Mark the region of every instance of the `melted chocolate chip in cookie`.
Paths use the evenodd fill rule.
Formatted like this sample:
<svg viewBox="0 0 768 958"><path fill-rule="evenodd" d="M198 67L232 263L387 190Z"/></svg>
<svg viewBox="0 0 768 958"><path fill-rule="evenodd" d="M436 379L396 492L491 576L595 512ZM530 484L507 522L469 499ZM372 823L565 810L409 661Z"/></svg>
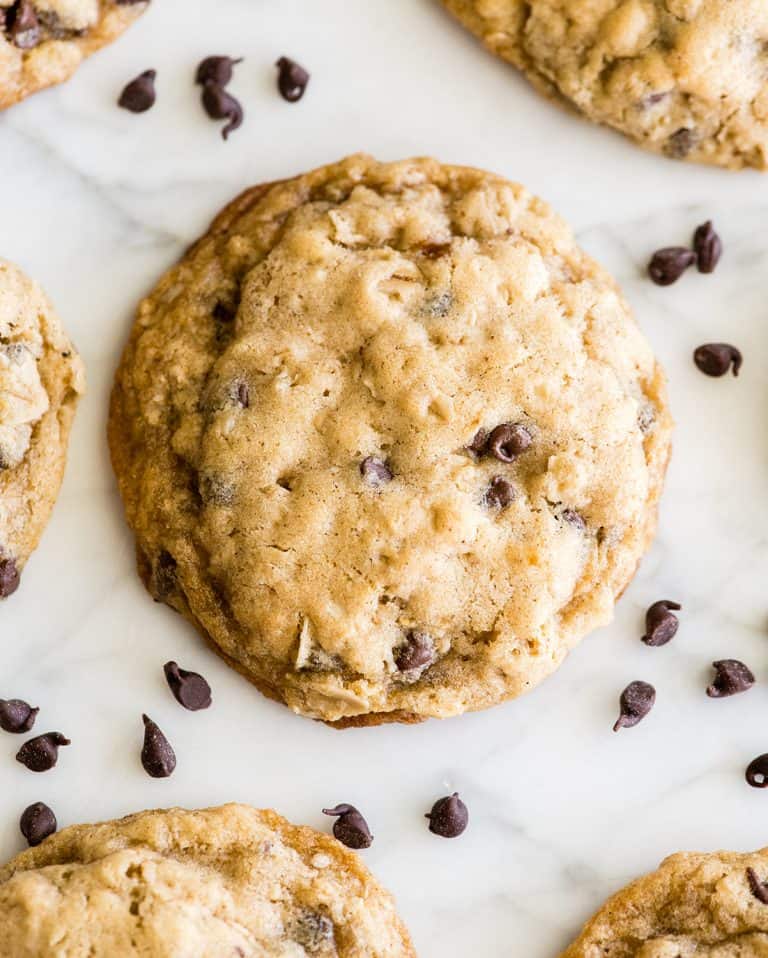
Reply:
<svg viewBox="0 0 768 958"><path fill-rule="evenodd" d="M751 894L759 901L763 904L768 904L768 885L760 880L755 871L750 867L746 869L746 874Z"/></svg>
<svg viewBox="0 0 768 958"><path fill-rule="evenodd" d="M40 24L33 4L28 0L20 0L11 8L8 17L11 41L20 49L30 49L37 46L41 38Z"/></svg>
<svg viewBox="0 0 768 958"><path fill-rule="evenodd" d="M423 668L433 663L435 659L435 650L433 641L427 633L415 630L408 632L406 642L394 651L395 664L400 672L407 672Z"/></svg>
<svg viewBox="0 0 768 958"><path fill-rule="evenodd" d="M503 462L510 463L529 448L532 442L532 436L526 427L521 424L503 423L493 429L488 437L485 448L486 453Z"/></svg>
<svg viewBox="0 0 768 958"><path fill-rule="evenodd" d="M494 509L503 510L513 502L516 496L515 489L504 477L496 475L492 478L485 492L483 501L487 507Z"/></svg>
<svg viewBox="0 0 768 958"><path fill-rule="evenodd" d="M664 153L671 158L681 159L686 157L692 150L696 143L696 136L693 130L686 128L680 128L668 138L664 147Z"/></svg>
<svg viewBox="0 0 768 958"><path fill-rule="evenodd" d="M334 939L334 924L327 916L305 908L290 924L289 929L290 937L310 955L322 952L332 944Z"/></svg>
<svg viewBox="0 0 768 958"><path fill-rule="evenodd" d="M376 488L386 484L392 480L393 474L388 464L382 459L372 456L368 456L360 463L360 473L367 484Z"/></svg>

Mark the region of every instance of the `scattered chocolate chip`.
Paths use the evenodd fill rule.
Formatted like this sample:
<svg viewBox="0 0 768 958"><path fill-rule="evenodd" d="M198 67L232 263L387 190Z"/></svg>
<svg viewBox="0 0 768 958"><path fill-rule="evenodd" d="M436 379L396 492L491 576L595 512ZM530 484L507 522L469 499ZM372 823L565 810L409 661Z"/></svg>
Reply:
<svg viewBox="0 0 768 958"><path fill-rule="evenodd" d="M226 86L232 79L234 66L242 62L242 58L233 59L227 56L210 56L201 61L196 72L195 83L203 85L210 82L222 87Z"/></svg>
<svg viewBox="0 0 768 958"><path fill-rule="evenodd" d="M586 523L582 515L574 509L567 508L562 511L561 516L562 520L575 529L582 533L586 531Z"/></svg>
<svg viewBox="0 0 768 958"><path fill-rule="evenodd" d="M695 230L693 238L693 247L697 257L697 267L699 272L707 274L713 272L719 261L722 254L722 242L715 230L711 221L707 221Z"/></svg>
<svg viewBox="0 0 768 958"><path fill-rule="evenodd" d="M671 610L677 611L681 610L681 605L671 600L661 600L652 604L647 610L645 620L646 634L642 636L642 640L647 646L658 647L666 644L678 633L679 621Z"/></svg>
<svg viewBox="0 0 768 958"><path fill-rule="evenodd" d="M648 266L648 274L654 283L661 286L668 286L677 281L680 277L696 260L696 255L692 250L682 247L670 247L658 250L653 255Z"/></svg>
<svg viewBox="0 0 768 958"><path fill-rule="evenodd" d="M155 593L158 599L163 599L175 592L177 583L176 573L177 569L177 562L169 552L162 550L159 554L154 570L154 581Z"/></svg>
<svg viewBox="0 0 768 958"><path fill-rule="evenodd" d="M335 808L322 810L324 814L338 817L333 826L333 834L344 845L353 849L362 849L367 848L372 844L373 838L367 823L361 814L355 807L348 804L339 804Z"/></svg>
<svg viewBox="0 0 768 958"><path fill-rule="evenodd" d="M123 90L118 100L119 106L134 113L142 113L148 111L154 104L156 100L155 82L156 70L151 69L142 73L135 79L127 84Z"/></svg>
<svg viewBox="0 0 768 958"><path fill-rule="evenodd" d="M27 807L22 814L20 821L20 830L30 847L37 846L46 838L57 831L57 820L52 810L45 804L39 801Z"/></svg>
<svg viewBox="0 0 768 958"><path fill-rule="evenodd" d="M434 644L430 636L424 632L413 630L408 633L405 643L394 650L394 660L399 671L404 672L415 670L431 664L435 658Z"/></svg>
<svg viewBox="0 0 768 958"><path fill-rule="evenodd" d="M664 151L667 156L674 158L682 159L689 154L696 142L696 137L693 131L687 128L681 128L669 137L664 147Z"/></svg>
<svg viewBox="0 0 768 958"><path fill-rule="evenodd" d="M475 458L479 458L484 454L488 439L488 433L486 429L480 428L466 448Z"/></svg>
<svg viewBox="0 0 768 958"><path fill-rule="evenodd" d="M492 478L484 495L484 502L489 508L504 509L514 501L516 494L513 486L505 479L501 476L496 475Z"/></svg>
<svg viewBox="0 0 768 958"><path fill-rule="evenodd" d="M278 71L277 85L280 93L284 99L290 102L296 102L302 98L310 79L310 74L296 62L286 57L280 57L276 64Z"/></svg>
<svg viewBox="0 0 768 958"><path fill-rule="evenodd" d="M386 484L392 480L393 474L390 468L386 462L378 458L372 456L368 456L360 463L360 472L364 480L370 485L376 487Z"/></svg>
<svg viewBox="0 0 768 958"><path fill-rule="evenodd" d="M760 755L756 758L748 765L745 775L747 783L753 787L760 788L764 788L768 787L768 753Z"/></svg>
<svg viewBox="0 0 768 958"><path fill-rule="evenodd" d="M10 35L13 42L19 49L30 49L36 47L40 41L40 25L33 4L28 0L20 0L11 12Z"/></svg>
<svg viewBox="0 0 768 958"><path fill-rule="evenodd" d="M14 559L10 558L0 559L0 598L7 598L17 590L20 583L20 573Z"/></svg>
<svg viewBox="0 0 768 958"><path fill-rule="evenodd" d="M487 453L501 461L509 463L514 461L518 456L528 449L532 441L531 433L521 424L504 423L494 428L488 437L485 449Z"/></svg>
<svg viewBox="0 0 768 958"><path fill-rule="evenodd" d="M163 733L159 728L146 714L142 716L145 729L143 747L141 753L141 762L146 772L153 778L162 778L169 777L173 772L176 766L176 757L173 749Z"/></svg>
<svg viewBox="0 0 768 958"><path fill-rule="evenodd" d="M309 909L305 909L290 923L289 930L290 936L311 955L323 951L334 940L334 924L328 917Z"/></svg>
<svg viewBox="0 0 768 958"><path fill-rule="evenodd" d="M51 769L57 764L59 747L72 744L64 735L58 732L49 732L31 739L24 743L16 756L16 760L33 772L43 772Z"/></svg>
<svg viewBox="0 0 768 958"><path fill-rule="evenodd" d="M31 707L27 702L18 699L4 700L0 699L0 728L7 732L16 734L25 733L33 727L39 709Z"/></svg>
<svg viewBox="0 0 768 958"><path fill-rule="evenodd" d="M752 895L759 901L764 904L768 904L768 885L760 880L754 870L750 866L746 870L747 878Z"/></svg>
<svg viewBox="0 0 768 958"><path fill-rule="evenodd" d="M425 816L429 821L429 829L432 833L442 837L451 838L457 837L463 833L467 826L469 817L467 807L459 797L458 793L453 793L452 795L439 799L433 806L430 812Z"/></svg>
<svg viewBox="0 0 768 958"><path fill-rule="evenodd" d="M719 343L710 343L698 347L694 352L694 363L700 371L711 377L720 377L726 374L731 368L734 376L738 376L742 363L742 354L738 349L729 344Z"/></svg>
<svg viewBox="0 0 768 958"><path fill-rule="evenodd" d="M240 103L220 85L210 82L203 85L202 102L207 115L213 119L226 119L230 121L222 128L222 137L227 140L230 133L241 126L244 114Z"/></svg>
<svg viewBox="0 0 768 958"><path fill-rule="evenodd" d="M620 697L620 715L613 727L614 732L622 728L635 726L649 713L655 702L656 693L653 686L643 681L634 681L625 688Z"/></svg>
<svg viewBox="0 0 768 958"><path fill-rule="evenodd" d="M730 696L748 690L755 683L755 678L752 672L743 662L733 659L714 661L713 666L716 672L713 682L707 687L706 692L709 697L717 698Z"/></svg>
<svg viewBox="0 0 768 958"><path fill-rule="evenodd" d="M200 674L180 668L175 661L169 661L164 666L164 673L169 687L177 701L185 708L191 711L195 711L209 708L212 702L211 691L209 684Z"/></svg>

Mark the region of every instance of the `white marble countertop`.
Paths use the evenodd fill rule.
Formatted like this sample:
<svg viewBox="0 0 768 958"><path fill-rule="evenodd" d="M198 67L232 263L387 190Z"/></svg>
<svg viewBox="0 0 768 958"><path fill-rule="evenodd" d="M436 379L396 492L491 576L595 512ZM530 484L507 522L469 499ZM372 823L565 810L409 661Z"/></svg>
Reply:
<svg viewBox="0 0 768 958"><path fill-rule="evenodd" d="M349 800L365 811L377 839L364 858L396 896L422 958L554 957L607 894L677 849L752 848L768 843L768 793L746 786L742 771L753 756L768 750L768 508L768 178L667 162L550 105L448 19L435 0L156 0L148 14L117 44L90 60L71 82L12 109L0 117L0 254L19 262L46 287L88 364L89 391L76 422L65 486L41 546L27 567L20 591L0 609L0 697L22 697L41 707L38 730L60 729L74 740L52 772L35 776L13 761L20 738L0 736L0 859L22 849L17 816L31 801L46 800L64 825L174 804L201 806L233 799L276 808L294 820L328 828L320 807ZM488 712L420 726L338 732L302 719L265 700L207 650L180 618L150 600L139 583L108 460L104 435L109 385L136 303L225 201L249 184L291 175L359 149L385 159L425 153L502 172L542 195L573 223L584 245L615 273L668 371L677 433L657 542L618 608L615 623L584 642L555 676L525 698ZM711 216L724 238L725 256L713 277L690 273L671 289L656 288L642 274L653 249L688 240L693 227ZM199 59L214 52L245 56L231 88L246 106L246 123L225 145L202 112L191 76ZM165 688L161 666L169 657L206 674L214 688L214 708L198 714L182 713ZM176 746L179 768L168 781L150 780L139 765L142 710L152 715ZM458 787L471 810L470 828L457 842L431 837L421 817L436 797ZM741 657L755 670L759 684L745 695L718 702L704 696L711 660ZM611 734L619 690L638 677L657 685L657 707L637 729ZM644 608L662 596L684 603L676 641L658 650L640 644ZM696 344L730 340L744 351L740 378L704 378L690 362ZM150 113L136 117L113 106L122 84L149 66L158 69L158 103ZM313 72L308 93L298 105L288 105L275 93L273 60L285 53Z"/></svg>

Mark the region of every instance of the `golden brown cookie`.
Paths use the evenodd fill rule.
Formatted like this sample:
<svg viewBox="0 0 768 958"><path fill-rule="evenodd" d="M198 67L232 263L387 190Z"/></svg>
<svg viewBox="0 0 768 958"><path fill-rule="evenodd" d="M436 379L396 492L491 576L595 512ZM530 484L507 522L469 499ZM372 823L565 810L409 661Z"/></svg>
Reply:
<svg viewBox="0 0 768 958"><path fill-rule="evenodd" d="M117 821L66 828L0 868L0 958L139 958L268 958L416 958L410 939L396 913L392 897L377 884L358 856L332 838L306 827L294 826L275 813L233 804L200 811L171 810L147 811Z"/></svg>
<svg viewBox="0 0 768 958"><path fill-rule="evenodd" d="M65 468L68 438L78 400L84 389L84 372L81 360L64 333L52 306L38 286L11 263L0 259L0 599L12 594L18 586L22 569L41 536L57 496Z"/></svg>
<svg viewBox="0 0 768 958"><path fill-rule="evenodd" d="M110 447L129 523L136 533L140 572L152 594L184 614L229 661L263 690L299 713L341 725L442 717L489 706L527 691L557 667L572 645L607 620L652 537L672 428L661 373L612 279L579 249L565 224L523 188L486 172L420 159L388 164L359 155L288 181L255 188L234 201L141 306L116 378L109 423Z"/></svg>

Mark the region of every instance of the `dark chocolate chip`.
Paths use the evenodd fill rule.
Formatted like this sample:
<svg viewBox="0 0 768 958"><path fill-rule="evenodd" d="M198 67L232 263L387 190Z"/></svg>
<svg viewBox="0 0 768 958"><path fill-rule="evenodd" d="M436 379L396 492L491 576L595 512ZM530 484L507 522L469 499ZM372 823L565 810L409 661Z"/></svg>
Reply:
<svg viewBox="0 0 768 958"><path fill-rule="evenodd" d="M681 276L696 260L696 255L692 250L682 247L670 247L658 250L653 255L648 266L648 274L654 283L661 286L668 286L677 281Z"/></svg>
<svg viewBox="0 0 768 958"><path fill-rule="evenodd" d="M752 672L742 661L732 659L713 661L713 666L716 672L713 682L707 687L706 692L709 697L717 698L730 696L748 690L755 683L755 678Z"/></svg>
<svg viewBox="0 0 768 958"><path fill-rule="evenodd" d="M734 376L738 376L742 363L742 354L737 348L729 344L721 343L710 343L698 347L694 352L694 363L700 371L711 377L720 377L725 375L731 368Z"/></svg>
<svg viewBox="0 0 768 958"><path fill-rule="evenodd" d="M620 697L620 714L612 730L617 731L621 728L635 726L649 713L655 702L656 693L653 686L643 681L634 681L625 688Z"/></svg>
<svg viewBox="0 0 768 958"><path fill-rule="evenodd" d="M286 57L282 57L275 63L278 70L277 86L282 97L289 102L296 102L302 98L310 79L310 74L296 62Z"/></svg>
<svg viewBox="0 0 768 958"><path fill-rule="evenodd" d="M467 807L459 797L458 793L453 793L452 795L439 799L433 806L430 812L425 816L429 821L429 829L432 833L442 837L451 838L457 837L463 833L467 827L469 815Z"/></svg>
<svg viewBox="0 0 768 958"><path fill-rule="evenodd" d="M693 238L693 247L697 257L697 268L700 273L712 273L717 265L722 254L722 242L715 230L711 221L707 221L695 230Z"/></svg>
<svg viewBox="0 0 768 958"><path fill-rule="evenodd" d="M12 18L10 24L10 35L13 42L19 49L30 49L36 47L39 43L41 38L40 25L33 4L30 0L20 0L11 14Z"/></svg>
<svg viewBox="0 0 768 958"><path fill-rule="evenodd" d="M516 496L515 489L504 477L496 475L492 478L484 495L484 502L489 508L500 509L504 509L513 502Z"/></svg>
<svg viewBox="0 0 768 958"><path fill-rule="evenodd" d="M237 129L241 126L244 114L240 103L220 85L210 82L203 86L202 101L205 111L211 119L226 119L230 121L222 128L222 137L227 140L230 133Z"/></svg>
<svg viewBox="0 0 768 958"><path fill-rule="evenodd" d="M360 463L360 472L364 480L371 486L378 487L388 483L392 480L393 474L390 468L386 462L376 457L368 456Z"/></svg>
<svg viewBox="0 0 768 958"><path fill-rule="evenodd" d="M153 778L162 778L169 777L173 772L176 766L176 757L173 749L163 733L159 728L146 714L142 716L145 729L143 747L141 753L141 762L146 772Z"/></svg>
<svg viewBox="0 0 768 958"><path fill-rule="evenodd" d="M582 515L575 510L566 507L561 514L561 518L570 526L582 533L586 531L586 523Z"/></svg>
<svg viewBox="0 0 768 958"><path fill-rule="evenodd" d="M7 598L17 590L20 583L20 573L14 559L10 558L0 559L0 598Z"/></svg>
<svg viewBox="0 0 768 958"><path fill-rule="evenodd" d="M185 708L191 711L195 711L209 708L212 702L211 691L209 684L200 674L180 668L175 661L169 661L164 666L164 673L169 687L177 701Z"/></svg>
<svg viewBox="0 0 768 958"><path fill-rule="evenodd" d="M451 243L427 243L419 247L419 252L423 255L430 259L438 259L450 252L451 247Z"/></svg>
<svg viewBox="0 0 768 958"><path fill-rule="evenodd" d="M488 439L488 433L486 429L480 428L466 448L475 458L479 458L484 454Z"/></svg>
<svg viewBox="0 0 768 958"><path fill-rule="evenodd" d="M645 620L646 634L642 636L642 640L647 646L658 647L666 644L678 633L679 621L671 610L677 611L681 610L681 605L671 600L659 600L651 605L647 610Z"/></svg>
<svg viewBox="0 0 768 958"><path fill-rule="evenodd" d="M334 940L334 924L328 917L309 909L305 909L289 924L289 935L311 955L321 952L325 953L325 948Z"/></svg>
<svg viewBox="0 0 768 958"><path fill-rule="evenodd" d="M27 807L22 814L20 821L20 830L30 847L37 846L46 838L57 831L57 820L52 810L45 804L39 801Z"/></svg>
<svg viewBox="0 0 768 958"><path fill-rule="evenodd" d="M696 137L693 131L687 128L681 128L669 137L664 147L665 154L670 157L681 159L687 156L693 148L696 141Z"/></svg>
<svg viewBox="0 0 768 958"><path fill-rule="evenodd" d="M0 728L7 732L17 734L28 732L33 726L39 709L31 707L27 702L18 699L4 700L0 699Z"/></svg>
<svg viewBox="0 0 768 958"><path fill-rule="evenodd" d="M165 598L176 591L177 581L177 562L169 552L162 550L159 555L154 570L154 583L156 596L160 599Z"/></svg>
<svg viewBox="0 0 768 958"><path fill-rule="evenodd" d="M422 668L431 664L435 658L434 643L429 635L420 631L413 630L408 633L405 643L394 650L394 660L399 671L404 672Z"/></svg>
<svg viewBox="0 0 768 958"><path fill-rule="evenodd" d="M746 781L750 786L758 788L764 788L768 787L768 753L759 756L752 761L748 766L745 773Z"/></svg>
<svg viewBox="0 0 768 958"><path fill-rule="evenodd" d="M33 772L43 772L51 769L57 764L59 747L72 744L64 735L58 732L49 732L31 739L24 743L16 756L16 760Z"/></svg>
<svg viewBox="0 0 768 958"><path fill-rule="evenodd" d="M499 460L507 463L512 462L531 445L532 439L530 432L521 424L503 423L493 429L488 437L485 451Z"/></svg>
<svg viewBox="0 0 768 958"><path fill-rule="evenodd" d="M232 79L234 66L242 62L242 58L233 59L227 56L210 56L201 61L196 72L195 83L200 84L213 83L223 87L227 85Z"/></svg>
<svg viewBox="0 0 768 958"><path fill-rule="evenodd" d="M330 816L338 816L333 826L333 834L344 845L353 849L362 849L367 848L372 844L373 838L367 823L361 814L355 807L348 804L340 804L331 809L322 809L323 813Z"/></svg>
<svg viewBox="0 0 768 958"><path fill-rule="evenodd" d="M750 866L746 870L746 874L751 893L755 898L763 904L768 904L768 885L760 880L754 870Z"/></svg>
<svg viewBox="0 0 768 958"><path fill-rule="evenodd" d="M235 393L235 401L243 408L249 408L250 400L250 394L248 384L245 382L241 381L236 384Z"/></svg>
<svg viewBox="0 0 768 958"><path fill-rule="evenodd" d="M142 73L132 81L125 86L118 100L119 106L134 113L142 113L148 111L154 104L156 100L155 82L156 70L151 69Z"/></svg>

